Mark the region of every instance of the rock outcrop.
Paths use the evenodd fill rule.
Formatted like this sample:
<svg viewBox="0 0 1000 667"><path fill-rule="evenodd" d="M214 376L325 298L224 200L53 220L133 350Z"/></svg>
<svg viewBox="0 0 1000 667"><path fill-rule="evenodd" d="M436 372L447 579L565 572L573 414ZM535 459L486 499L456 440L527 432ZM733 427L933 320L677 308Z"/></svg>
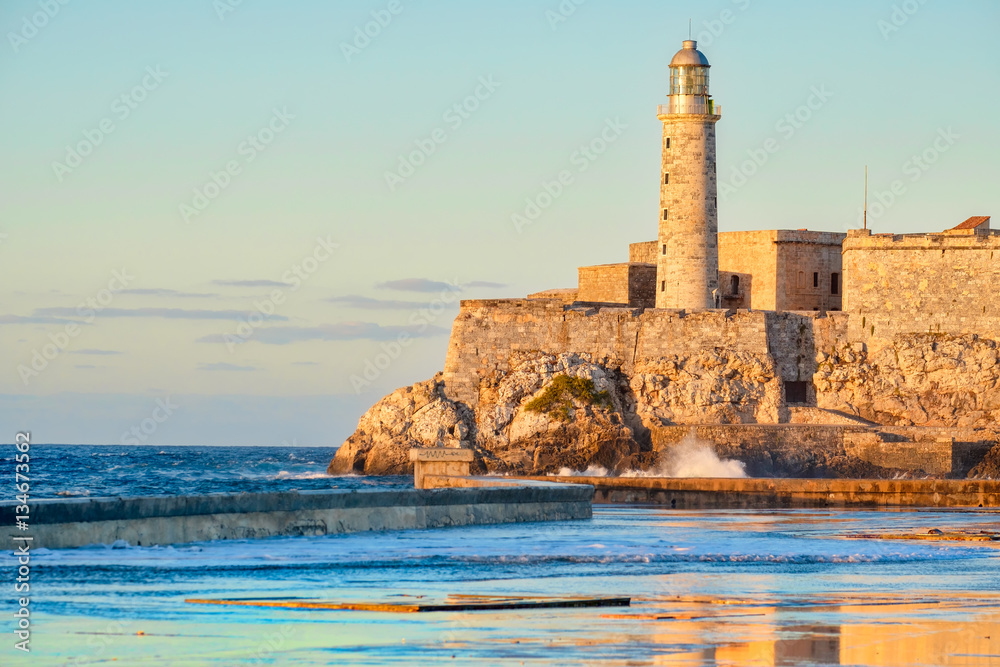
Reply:
<svg viewBox="0 0 1000 667"><path fill-rule="evenodd" d="M409 448L433 446L467 446L477 451L477 469L493 473L546 475L567 468L580 471L596 465L612 473L650 468L657 460L649 435L650 426L703 421L734 424L778 421L782 390L770 358L711 349L691 358L673 357L639 365L630 376L606 360L592 360L588 355L527 353L512 356L511 371L491 373L480 384L476 411L447 397L440 376L396 391L377 402L361 419L357 430L337 452L329 467L330 474L403 474L412 471Z"/></svg>
<svg viewBox="0 0 1000 667"><path fill-rule="evenodd" d="M329 474L356 474L386 475L411 473L413 467L409 460L409 449L417 447L446 446L466 446L471 444L468 437L475 420L470 410L447 399L444 394L440 373L432 379L399 389L377 402L361 419L356 430L338 450L328 469Z"/></svg>
<svg viewBox="0 0 1000 667"><path fill-rule="evenodd" d="M413 471L408 452L413 447L444 446L469 446L477 451L477 469L497 473L546 474L568 467L581 470L596 464L612 471L652 463L641 456L651 449L647 437L645 447L639 443L624 419L624 390L628 386L615 370L609 369L578 355L530 355L521 360L510 373L491 375L482 385L479 406L475 413L445 396L440 374L431 380L397 390L376 403L361 419L357 430L337 452L328 469L328 473L401 474ZM578 380L571 387L559 378Z"/></svg>
<svg viewBox="0 0 1000 667"><path fill-rule="evenodd" d="M633 400L629 406L647 426L651 424L699 424L778 423L782 398L782 387L771 358L750 353L721 350L706 350L695 356L687 357L675 356L652 362L639 362L633 371L630 382Z"/></svg>
<svg viewBox="0 0 1000 667"><path fill-rule="evenodd" d="M413 471L408 452L413 447L445 446L468 447L476 452L475 472L541 475L598 466L612 473L648 469L662 462L651 437L652 429L672 425L786 424L790 418L778 369L771 355L742 350L711 348L689 354L637 360L627 365L619 359L570 353L509 352L509 364L478 376L475 409L448 396L442 374L385 396L362 417L357 430L337 452L328 469L333 474L405 474ZM974 336L918 334L898 337L891 344L869 354L864 344L842 344L817 356L818 369L813 378L818 403L810 420L819 424L825 409L832 424L846 423L856 429L873 425L959 428L989 434L972 440L996 441L995 427L1000 421L1000 344ZM743 443L736 449L715 445L717 455L744 461L750 474L892 477L923 474L915 464L906 469L877 466L848 453L842 443L810 443L804 434L801 447L767 452L764 443ZM996 449L973 473L979 476L999 476L1000 454Z"/></svg>
<svg viewBox="0 0 1000 667"><path fill-rule="evenodd" d="M972 335L915 334L898 337L889 345L869 355L862 344L844 345L829 354L818 354L819 369L814 378L819 406L849 413L880 424L899 426L913 425L988 428L1000 423L1000 350L997 342Z"/></svg>
<svg viewBox="0 0 1000 667"><path fill-rule="evenodd" d="M982 461L971 470L968 477L974 479L981 479L1000 480L1000 443L992 448Z"/></svg>

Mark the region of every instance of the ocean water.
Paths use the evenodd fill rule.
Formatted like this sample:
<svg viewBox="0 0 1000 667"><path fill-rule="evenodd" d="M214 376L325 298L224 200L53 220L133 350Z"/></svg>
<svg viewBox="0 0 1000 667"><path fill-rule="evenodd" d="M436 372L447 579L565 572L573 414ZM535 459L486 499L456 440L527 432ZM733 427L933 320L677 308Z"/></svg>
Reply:
<svg viewBox="0 0 1000 667"><path fill-rule="evenodd" d="M553 665L1000 665L1000 551L995 544L855 539L862 533L1000 529L997 511L677 511L661 508L597 505L593 520L201 543L159 547L98 547L32 551L33 652L25 657L0 644L1 665ZM71 452L52 447L66 478L46 481L50 490L105 495L147 489L162 493L316 484L397 485L405 480L317 477L329 460L328 450L235 448L182 448L178 451L95 448ZM335 602L442 602L462 596L628 596L630 607L412 613L196 605L188 599L306 598ZM9 552L0 557L0 577L12 581L16 565ZM0 595L0 617L9 619L16 602ZM101 481L99 460L124 465ZM157 470L156 461L170 464L172 475Z"/></svg>
<svg viewBox="0 0 1000 667"><path fill-rule="evenodd" d="M334 477L326 474L326 468L335 453L335 448L309 447L105 446L63 445L32 445L30 451L31 496L35 498L119 496L194 495L219 492L229 493L386 487L413 487L412 476L369 478L356 476ZM15 449L10 445L0 448L0 471L13 470Z"/></svg>

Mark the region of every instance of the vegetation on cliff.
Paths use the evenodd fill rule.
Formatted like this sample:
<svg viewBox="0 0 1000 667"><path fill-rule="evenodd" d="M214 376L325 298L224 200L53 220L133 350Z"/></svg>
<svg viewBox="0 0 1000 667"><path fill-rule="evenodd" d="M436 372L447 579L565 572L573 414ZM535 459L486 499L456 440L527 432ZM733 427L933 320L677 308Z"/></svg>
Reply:
<svg viewBox="0 0 1000 667"><path fill-rule="evenodd" d="M524 406L527 411L546 414L557 420L567 422L571 420L571 412L574 407L574 399L582 405L614 407L608 391L597 391L593 380L586 378L563 375L559 375L535 398L530 401Z"/></svg>

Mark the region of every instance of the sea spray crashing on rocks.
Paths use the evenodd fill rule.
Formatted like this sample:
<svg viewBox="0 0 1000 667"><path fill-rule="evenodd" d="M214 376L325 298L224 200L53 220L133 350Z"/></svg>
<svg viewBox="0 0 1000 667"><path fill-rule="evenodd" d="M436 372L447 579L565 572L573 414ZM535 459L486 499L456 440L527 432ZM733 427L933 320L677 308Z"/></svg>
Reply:
<svg viewBox="0 0 1000 667"><path fill-rule="evenodd" d="M621 477L652 477L693 478L746 478L745 464L739 461L720 459L713 448L713 442L699 438L693 429L672 448L663 454L658 465L649 470L631 470L621 473ZM609 471L600 465L592 465L583 471L575 471L567 467L561 468L557 476L579 476L602 477L609 476Z"/></svg>
<svg viewBox="0 0 1000 667"><path fill-rule="evenodd" d="M693 429L681 441L662 457L660 463L653 470L645 471L625 472L623 476L647 477L714 478L746 478L745 464L739 461L720 459L710 441L699 439Z"/></svg>

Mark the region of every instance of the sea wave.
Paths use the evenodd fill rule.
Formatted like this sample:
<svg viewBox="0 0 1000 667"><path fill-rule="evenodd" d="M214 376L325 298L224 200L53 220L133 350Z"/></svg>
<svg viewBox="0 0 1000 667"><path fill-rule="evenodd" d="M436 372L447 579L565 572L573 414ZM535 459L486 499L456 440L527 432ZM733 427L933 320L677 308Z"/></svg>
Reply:
<svg viewBox="0 0 1000 667"><path fill-rule="evenodd" d="M303 472L292 472L280 470L274 478L279 480L296 479L304 480L309 479L319 479L331 477L331 476L324 472L313 471Z"/></svg>

